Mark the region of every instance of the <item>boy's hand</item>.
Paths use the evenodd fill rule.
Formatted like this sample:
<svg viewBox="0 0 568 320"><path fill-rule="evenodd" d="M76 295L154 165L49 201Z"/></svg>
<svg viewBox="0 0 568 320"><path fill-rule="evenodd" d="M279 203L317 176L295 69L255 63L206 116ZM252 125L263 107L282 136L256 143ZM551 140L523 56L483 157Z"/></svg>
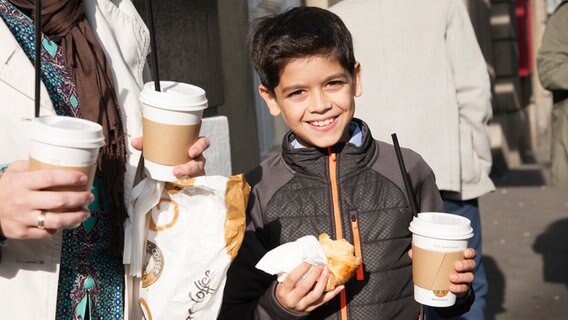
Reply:
<svg viewBox="0 0 568 320"><path fill-rule="evenodd" d="M284 308L301 313L310 312L330 300L343 290L345 286L338 286L332 291L324 292L329 276L329 271L326 267L320 266L314 266L307 263L303 262L288 275L284 281L276 286L276 297L278 301Z"/></svg>
<svg viewBox="0 0 568 320"><path fill-rule="evenodd" d="M474 259L476 256L476 252L474 248L469 248L464 251L464 260L458 261L454 265L456 273L450 275L450 283L449 290L453 293L458 297L462 297L467 294L472 284L474 277L473 273L476 267L476 263Z"/></svg>
<svg viewBox="0 0 568 320"><path fill-rule="evenodd" d="M454 266L456 273L450 275L450 283L449 290L453 293L458 297L463 297L468 293L474 278L473 271L475 270L476 264L474 258L476 257L476 253L475 249L471 248L467 248L464 252L464 260L457 261ZM412 250L408 250L408 254L412 260Z"/></svg>

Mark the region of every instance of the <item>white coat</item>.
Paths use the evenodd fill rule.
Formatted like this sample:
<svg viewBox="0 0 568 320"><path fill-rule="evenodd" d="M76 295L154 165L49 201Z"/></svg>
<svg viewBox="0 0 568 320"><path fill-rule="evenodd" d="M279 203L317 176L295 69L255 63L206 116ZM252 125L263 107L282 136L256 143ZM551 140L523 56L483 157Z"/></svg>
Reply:
<svg viewBox="0 0 568 320"><path fill-rule="evenodd" d="M131 1L105 0L84 0L87 17L112 67L117 96L121 107L121 114L128 138L128 160L125 181L125 195L128 202L140 153L130 146L131 139L141 135L141 108L138 101L138 95L143 85L143 74L149 46L149 32L133 5ZM58 279L61 251L61 232L51 238L40 240L8 240L2 249L3 257L0 266L0 317L4 319L55 319ZM27 131L34 114L34 67L21 48L4 22L0 18L0 96L2 100L2 115L0 121L0 163L7 163L28 158L28 145ZM55 114L52 103L43 84L41 90L41 115ZM128 304L130 300L127 289L127 309L132 306Z"/></svg>
<svg viewBox="0 0 568 320"><path fill-rule="evenodd" d="M421 154L435 173L438 189L449 192L457 200L474 199L495 189L489 177L492 162L491 157L488 122L492 115L489 78L485 62L475 36L466 8L461 0L440 0L432 1L410 0L346 0L329 9L341 17L353 35L355 56L362 66L362 96L356 100L357 108L355 116L367 122L373 135L380 140L391 142L391 134L396 133L401 146L410 148Z"/></svg>

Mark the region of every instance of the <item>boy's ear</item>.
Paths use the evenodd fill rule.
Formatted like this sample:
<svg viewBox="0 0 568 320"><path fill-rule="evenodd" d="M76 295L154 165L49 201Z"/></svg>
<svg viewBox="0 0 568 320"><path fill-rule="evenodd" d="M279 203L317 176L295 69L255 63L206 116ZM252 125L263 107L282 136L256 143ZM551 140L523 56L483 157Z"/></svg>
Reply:
<svg viewBox="0 0 568 320"><path fill-rule="evenodd" d="M354 85L354 96L357 97L361 96L362 92L361 75L361 66L359 62L356 62L354 70L354 75L353 79Z"/></svg>
<svg viewBox="0 0 568 320"><path fill-rule="evenodd" d="M263 85L261 84L258 89L259 93L266 103L269 110L272 116L278 116L280 113L280 108L273 93L269 90Z"/></svg>

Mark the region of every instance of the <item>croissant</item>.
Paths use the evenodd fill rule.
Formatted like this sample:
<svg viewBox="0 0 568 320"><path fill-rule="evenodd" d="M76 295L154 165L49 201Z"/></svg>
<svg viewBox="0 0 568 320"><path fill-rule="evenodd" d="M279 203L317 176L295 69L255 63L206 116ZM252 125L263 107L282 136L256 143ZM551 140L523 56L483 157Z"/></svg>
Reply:
<svg viewBox="0 0 568 320"><path fill-rule="evenodd" d="M325 291L330 291L338 286L346 283L355 273L362 263L361 258L355 256L354 251L354 246L344 239L334 240L330 239L328 234L323 233L319 235L319 241L320 245L323 249L328 261L328 267L330 271L330 276L329 276Z"/></svg>

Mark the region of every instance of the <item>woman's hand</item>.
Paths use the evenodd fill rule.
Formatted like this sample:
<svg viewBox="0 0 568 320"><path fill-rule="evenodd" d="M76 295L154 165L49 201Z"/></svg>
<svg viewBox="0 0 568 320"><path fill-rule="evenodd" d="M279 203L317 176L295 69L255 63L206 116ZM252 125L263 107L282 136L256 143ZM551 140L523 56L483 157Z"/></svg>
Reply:
<svg viewBox="0 0 568 320"><path fill-rule="evenodd" d="M56 187L78 187L85 186L89 180L84 173L69 171L46 170L38 171L28 171L28 161L16 161L11 164L0 178L0 232L5 238L20 239L36 239L48 237L60 229L71 228L78 225L89 217L90 213L86 206L95 199L90 191L49 191L44 189Z"/></svg>
<svg viewBox="0 0 568 320"><path fill-rule="evenodd" d="M324 292L329 276L329 271L326 267L320 266L314 266L307 263L303 262L290 273L283 282L276 285L276 297L280 304L286 309L301 313L310 312L330 300L343 290L345 286L338 286L332 291Z"/></svg>
<svg viewBox="0 0 568 320"><path fill-rule="evenodd" d="M175 176L179 178L192 177L200 176L205 175L205 166L206 160L203 156L203 152L210 146L210 140L206 137L199 137L193 145L188 149L188 154L191 159L189 162L174 167L173 172ZM133 139L131 144L135 148L142 151L143 145L143 141L142 137L138 137Z"/></svg>

